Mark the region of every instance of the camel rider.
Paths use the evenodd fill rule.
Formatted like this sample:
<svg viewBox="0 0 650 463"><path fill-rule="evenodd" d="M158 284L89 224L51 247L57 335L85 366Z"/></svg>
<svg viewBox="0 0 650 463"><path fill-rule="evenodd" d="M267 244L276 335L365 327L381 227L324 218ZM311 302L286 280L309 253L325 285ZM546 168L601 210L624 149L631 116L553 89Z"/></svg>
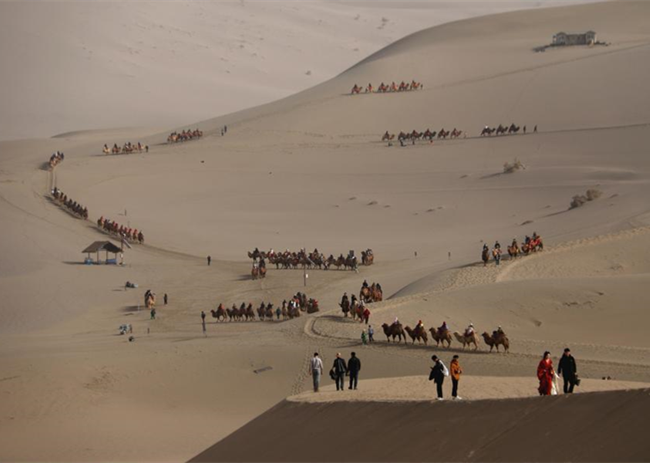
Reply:
<svg viewBox="0 0 650 463"><path fill-rule="evenodd" d="M369 285L368 284L366 280L364 279L362 286L362 288L368 288Z"/></svg>
<svg viewBox="0 0 650 463"><path fill-rule="evenodd" d="M395 326L399 324L399 321L397 316L396 316L392 324L392 326Z"/></svg>
<svg viewBox="0 0 650 463"><path fill-rule="evenodd" d="M357 300L357 298L355 294L354 293L351 297L351 304L355 304Z"/></svg>
<svg viewBox="0 0 650 463"><path fill-rule="evenodd" d="M501 247L501 246L498 240L495 243L494 247L495 249L499 249L500 251Z"/></svg>
<svg viewBox="0 0 650 463"><path fill-rule="evenodd" d="M515 248L518 247L518 243L516 238L517 237L513 238L511 246Z"/></svg>
<svg viewBox="0 0 650 463"><path fill-rule="evenodd" d="M419 320L415 328L415 332L425 332L425 328L423 324L422 320Z"/></svg>
<svg viewBox="0 0 650 463"><path fill-rule="evenodd" d="M341 304L343 307L348 301L348 296L346 291L342 297Z"/></svg>
<svg viewBox="0 0 650 463"><path fill-rule="evenodd" d="M489 248L487 244L485 242L483 246L483 251L485 252L489 251Z"/></svg>
<svg viewBox="0 0 650 463"><path fill-rule="evenodd" d="M467 328L466 328L465 332L465 336L467 337L471 336L474 332L474 327L472 323L471 322Z"/></svg>
<svg viewBox="0 0 650 463"><path fill-rule="evenodd" d="M448 331L448 327L447 326L446 321L443 321L443 324L438 328L438 332L440 335Z"/></svg>
<svg viewBox="0 0 650 463"><path fill-rule="evenodd" d="M383 291L379 283L376 283L376 289L381 292L383 293Z"/></svg>
<svg viewBox="0 0 650 463"><path fill-rule="evenodd" d="M501 326L498 326L497 330L494 330L493 333L493 338L497 338L499 335L503 335L504 333Z"/></svg>
<svg viewBox="0 0 650 463"><path fill-rule="evenodd" d="M532 236L532 239L535 240L539 237L538 236L536 232L534 232Z"/></svg>
<svg viewBox="0 0 650 463"><path fill-rule="evenodd" d="M529 236L527 234L525 237L525 244L528 245L529 245L531 240Z"/></svg>

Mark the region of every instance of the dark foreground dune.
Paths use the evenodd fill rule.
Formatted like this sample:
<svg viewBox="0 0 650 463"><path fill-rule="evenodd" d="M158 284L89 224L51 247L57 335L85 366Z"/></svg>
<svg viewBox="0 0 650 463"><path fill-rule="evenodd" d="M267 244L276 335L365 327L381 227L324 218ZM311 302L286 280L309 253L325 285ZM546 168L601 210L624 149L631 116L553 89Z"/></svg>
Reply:
<svg viewBox="0 0 650 463"><path fill-rule="evenodd" d="M194 458L192 462L231 461L511 461L650 461L650 440L647 433L650 420L650 389L581 394L541 398L432 403L428 402L401 403L361 402L343 402L312 404L284 401Z"/></svg>

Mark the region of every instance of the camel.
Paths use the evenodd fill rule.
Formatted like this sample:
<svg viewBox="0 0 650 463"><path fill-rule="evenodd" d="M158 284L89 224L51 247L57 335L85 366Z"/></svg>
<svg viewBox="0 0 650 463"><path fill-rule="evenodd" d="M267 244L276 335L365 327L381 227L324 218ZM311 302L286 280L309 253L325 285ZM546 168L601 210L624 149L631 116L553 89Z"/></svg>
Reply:
<svg viewBox="0 0 650 463"><path fill-rule="evenodd" d="M513 133L517 134L520 129L520 127L515 125L513 122L508 129L508 134Z"/></svg>
<svg viewBox="0 0 650 463"><path fill-rule="evenodd" d="M361 91L361 87L355 84L354 85L351 91L352 96L354 94L359 94Z"/></svg>
<svg viewBox="0 0 650 463"><path fill-rule="evenodd" d="M474 331L469 335L459 333L455 331L453 334L457 341L463 345L463 349L473 343L475 347L474 350L478 350L478 337L475 331Z"/></svg>
<svg viewBox="0 0 650 463"><path fill-rule="evenodd" d="M486 126L482 131L480 135L482 137L488 135L486 136L491 136L496 130L496 128L490 128Z"/></svg>
<svg viewBox="0 0 650 463"><path fill-rule="evenodd" d="M482 253L481 257L484 264L484 267L488 265L487 264L489 260L489 249L486 247L485 247L482 252Z"/></svg>
<svg viewBox="0 0 650 463"><path fill-rule="evenodd" d="M491 335L486 332L485 331L482 335L486 344L490 347L490 352L492 352L493 348L496 347L499 353L499 346L503 345L505 353L509 351L509 341L507 337L503 331L500 335L498 332L495 332L496 338L492 335Z"/></svg>
<svg viewBox="0 0 650 463"><path fill-rule="evenodd" d="M368 266L373 264L374 260L374 255L371 249L369 249L365 251L362 251L362 265Z"/></svg>
<svg viewBox="0 0 650 463"><path fill-rule="evenodd" d="M450 134L450 132L445 130L443 127L438 133L438 139L446 139Z"/></svg>
<svg viewBox="0 0 650 463"><path fill-rule="evenodd" d="M413 345L417 339L419 343L420 342L424 342L425 346L426 344L427 346L428 338L426 331L422 328L411 329L408 325L407 327L406 325L405 330L409 335L412 339L413 343Z"/></svg>
<svg viewBox="0 0 650 463"><path fill-rule="evenodd" d="M309 314L314 313L319 311L319 308L318 301L312 298L310 298L307 304L307 313Z"/></svg>
<svg viewBox="0 0 650 463"><path fill-rule="evenodd" d="M145 305L147 309L151 309L155 307L155 295L152 293L150 293L146 296L145 301Z"/></svg>
<svg viewBox="0 0 650 463"><path fill-rule="evenodd" d="M389 134L387 130L384 135L383 135L381 140L384 141L391 141L395 138L395 134Z"/></svg>
<svg viewBox="0 0 650 463"><path fill-rule="evenodd" d="M520 248L519 248L518 244L513 242L510 246L507 247L508 253L511 259L513 259L517 258L520 252Z"/></svg>
<svg viewBox="0 0 650 463"><path fill-rule="evenodd" d="M401 342L403 336L405 344L407 343L406 338L406 334L401 324L398 321L398 323L390 325L384 323L382 326L384 332L387 337L387 340L390 344L390 337L395 341L396 336L398 339L398 343L402 343Z"/></svg>
<svg viewBox="0 0 650 463"><path fill-rule="evenodd" d="M451 131L450 138L459 138L462 134L463 132L455 128Z"/></svg>
<svg viewBox="0 0 650 463"><path fill-rule="evenodd" d="M435 328L430 328L429 330L432 336L432 339L436 341L436 345L439 346L442 344L442 347L445 347L445 341L447 344L446 348L449 348L451 344L452 338L451 334L448 329L443 331L444 332L440 332Z"/></svg>
<svg viewBox="0 0 650 463"><path fill-rule="evenodd" d="M504 126L501 124L500 123L496 130L496 135L506 134L508 130L508 127Z"/></svg>
<svg viewBox="0 0 650 463"><path fill-rule="evenodd" d="M226 321L227 315L228 315L222 304L219 304L218 308L216 310L212 309L210 310L213 318L215 318L219 321Z"/></svg>
<svg viewBox="0 0 650 463"><path fill-rule="evenodd" d="M350 303L348 299L346 298L340 303L339 304L345 317L347 318L350 311Z"/></svg>

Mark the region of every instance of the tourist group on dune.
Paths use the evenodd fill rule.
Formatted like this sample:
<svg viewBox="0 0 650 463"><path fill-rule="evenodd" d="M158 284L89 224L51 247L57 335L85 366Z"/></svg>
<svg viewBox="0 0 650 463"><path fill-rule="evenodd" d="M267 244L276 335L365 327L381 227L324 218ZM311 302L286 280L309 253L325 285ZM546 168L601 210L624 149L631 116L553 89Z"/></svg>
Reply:
<svg viewBox="0 0 650 463"><path fill-rule="evenodd" d="M545 352L537 368L537 376L539 383L538 392L540 396L556 395L560 392L558 382L560 374L563 379L563 393L568 394L573 393L575 386L580 386L580 380L578 376L576 362L569 348L565 348L562 357L560 358L557 373L554 369L549 351ZM432 355L433 365L430 369L428 379L436 384L436 397L438 401L444 400L443 386L446 378L450 376L452 384L451 396L453 400L460 400L459 389L461 376L464 372L460 364L459 355L454 354L448 368L438 355ZM334 360L329 373L330 378L335 382L337 391L344 391L344 377L349 376L349 390L357 390L361 363L355 352L351 352L350 359L346 362L339 351ZM312 376L314 392L319 392L324 370L323 360L316 351L310 361L308 374Z"/></svg>

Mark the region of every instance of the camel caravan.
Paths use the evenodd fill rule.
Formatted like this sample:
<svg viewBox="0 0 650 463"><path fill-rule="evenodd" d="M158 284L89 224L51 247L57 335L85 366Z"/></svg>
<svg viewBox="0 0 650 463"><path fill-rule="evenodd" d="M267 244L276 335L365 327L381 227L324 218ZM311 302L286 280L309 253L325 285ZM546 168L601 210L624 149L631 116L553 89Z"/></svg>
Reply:
<svg viewBox="0 0 650 463"><path fill-rule="evenodd" d="M510 134L517 134L522 128L513 123L510 126L506 125L500 124L496 127L485 126L482 130L480 136L482 137L487 136L489 137L496 133L496 136ZM525 124L522 131L525 135L527 132L527 127ZM533 133L537 133L537 125L534 125Z"/></svg>
<svg viewBox="0 0 650 463"><path fill-rule="evenodd" d="M63 161L65 157L63 152L61 152L57 151L50 156L49 163L49 168L52 169L57 165Z"/></svg>
<svg viewBox="0 0 650 463"><path fill-rule="evenodd" d="M401 146L405 146L409 140L414 146L416 141L422 140L431 143L436 139L440 140L460 138L461 136L466 137L466 134L461 130L454 127L451 131L442 128L437 131L433 131L428 128L421 132L414 130L405 132L401 131L397 134L397 139ZM386 131L380 140L388 142L388 146L392 146L392 142L396 137L394 133L392 134Z"/></svg>
<svg viewBox="0 0 650 463"><path fill-rule="evenodd" d="M534 231L532 237L526 235L523 244L520 246L516 238L513 238L511 244L506 248L510 259L515 259L521 255L527 255L541 251L544 249L542 238ZM484 244L481 255L481 259L485 267L489 262L491 258L497 266L500 264L502 254L502 250L499 241L496 241L491 251L487 244Z"/></svg>
<svg viewBox="0 0 650 463"><path fill-rule="evenodd" d="M119 236L132 243L144 244L144 236L142 231L121 225L115 221L102 217L97 220L97 226L105 232Z"/></svg>
<svg viewBox="0 0 650 463"><path fill-rule="evenodd" d="M57 203L71 213L79 218L86 220L88 219L88 212L87 208L67 197L62 191L55 187L51 192L52 196Z"/></svg>
<svg viewBox="0 0 650 463"><path fill-rule="evenodd" d="M409 337L414 345L416 341L420 344L428 345L429 334L432 340L436 342L436 347L450 348L454 338L464 348L473 346L475 351L479 349L479 336L472 323L461 333L457 331L451 332L445 321L439 328L432 327L427 332L421 319L413 329L409 326L404 327L397 318L390 326L386 323L382 324L382 328L387 338L387 342L407 343ZM491 333L484 332L482 335L485 344L490 347L490 353L495 347L499 353L501 345L504 349L504 353L509 351L509 339L500 326Z"/></svg>
<svg viewBox="0 0 650 463"><path fill-rule="evenodd" d="M252 303L248 303L242 302L238 308L234 302L231 308L226 308L221 302L216 309L210 309L213 318L220 322L249 321L274 321L286 320L300 317L303 312L311 314L319 311L318 301L312 298L308 298L304 293L297 292L289 301L284 300L281 305L274 309L274 305L270 302L266 304L262 301L255 310Z"/></svg>
<svg viewBox="0 0 650 463"><path fill-rule="evenodd" d="M140 153L149 151L149 145L143 145L139 142L136 144L132 144L130 141L121 146L114 144L112 148L109 148L107 144L104 144L102 151L102 153L106 155L113 154L130 154L136 152Z"/></svg>
<svg viewBox="0 0 650 463"><path fill-rule="evenodd" d="M203 132L198 129L193 130L187 129L189 130L183 130L179 133L175 131L170 134L167 139L168 144L180 142L184 142L192 140L201 138L203 136Z"/></svg>
<svg viewBox="0 0 650 463"><path fill-rule="evenodd" d="M354 84L350 94L352 95L364 93L389 93L419 90L423 88L423 84L412 79L411 83L403 81L398 85L394 81L390 84L385 84L382 82L376 89L370 82L366 88Z"/></svg>
<svg viewBox="0 0 650 463"><path fill-rule="evenodd" d="M256 261L261 269L265 267L267 261L278 269L315 269L315 268L327 270L334 266L338 271L342 268L345 270L358 270L358 260L352 249L345 258L341 253L337 259L332 253L328 258L316 248L313 252L308 253L303 249L297 252L286 251L277 253L272 249L267 252L255 248L252 252L248 251L248 257L254 260L254 271ZM374 261L374 254L372 249L367 249L361 253L362 255L361 264L365 266L373 265Z"/></svg>
<svg viewBox="0 0 650 463"><path fill-rule="evenodd" d="M340 306L345 318L346 318L350 315L353 321L357 320L361 323L368 324L371 313L363 299L357 299L356 295L352 294L351 298L348 298L347 292L343 294L339 307Z"/></svg>

